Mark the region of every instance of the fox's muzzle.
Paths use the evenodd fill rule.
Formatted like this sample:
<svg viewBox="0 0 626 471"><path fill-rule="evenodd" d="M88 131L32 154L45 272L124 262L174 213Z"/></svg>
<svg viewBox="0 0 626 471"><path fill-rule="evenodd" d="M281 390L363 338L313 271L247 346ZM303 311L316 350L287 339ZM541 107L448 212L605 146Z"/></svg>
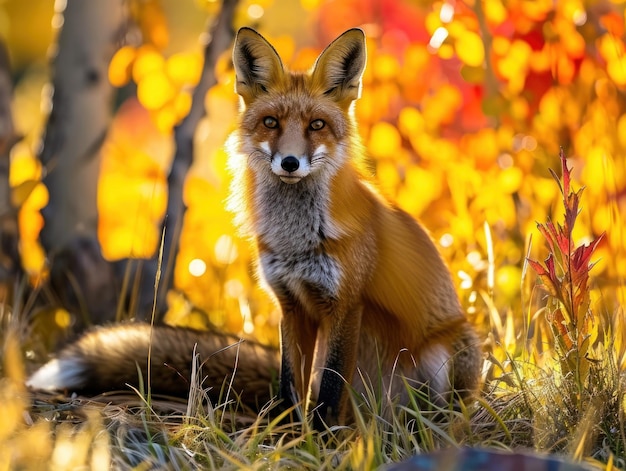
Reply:
<svg viewBox="0 0 626 471"><path fill-rule="evenodd" d="M281 168L286 171L291 173L299 169L299 161L296 157L292 156L287 156L281 160Z"/></svg>
<svg viewBox="0 0 626 471"><path fill-rule="evenodd" d="M292 184L296 183L309 174L310 170L310 166L307 157L305 156L299 158L291 154L287 155L283 157L280 153L276 153L272 158L272 170L280 179L284 183Z"/></svg>

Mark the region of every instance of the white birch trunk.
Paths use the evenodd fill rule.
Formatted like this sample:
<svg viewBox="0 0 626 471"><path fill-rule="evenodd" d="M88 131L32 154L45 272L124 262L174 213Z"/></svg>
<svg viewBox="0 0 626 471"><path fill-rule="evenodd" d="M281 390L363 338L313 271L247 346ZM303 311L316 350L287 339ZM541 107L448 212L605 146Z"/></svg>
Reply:
<svg viewBox="0 0 626 471"><path fill-rule="evenodd" d="M75 312L86 314L90 322L99 323L114 320L122 282L129 260L109 263L103 259L97 237L96 188L100 165L100 149L108 128L111 115L110 103L113 90L107 79L107 69L125 21L124 0L67 0L55 61L53 105L40 158L48 171L44 180L50 193L49 204L43 211L45 226L41 234L41 241L50 258L52 286L64 306ZM185 210L182 198L183 183L193 159L193 137L198 123L204 114L204 98L209 88L215 84L214 68L218 57L230 46L233 36L232 26L236 0L224 0L205 50L205 63L200 82L194 92L192 110L175 131L177 150L168 180L169 190L167 217L163 224L165 231L163 266L165 272L159 285L156 312L159 319L165 310L165 294L172 284L171 273L178 247L178 237ZM131 271L138 291L129 294L134 317L147 321L152 310L158 261L156 256L143 264L132 260Z"/></svg>
<svg viewBox="0 0 626 471"><path fill-rule="evenodd" d="M49 190L49 203L42 212L45 222L40 238L51 262L51 283L67 307L88 316L97 323L111 318L115 315L116 296L112 265L102 259L97 236L98 215L97 210L97 186L101 157L101 145L105 137L111 117L113 89L108 80L108 65L121 39L126 19L125 0L67 0L53 63L53 91L52 104L40 157L45 169L44 182Z"/></svg>

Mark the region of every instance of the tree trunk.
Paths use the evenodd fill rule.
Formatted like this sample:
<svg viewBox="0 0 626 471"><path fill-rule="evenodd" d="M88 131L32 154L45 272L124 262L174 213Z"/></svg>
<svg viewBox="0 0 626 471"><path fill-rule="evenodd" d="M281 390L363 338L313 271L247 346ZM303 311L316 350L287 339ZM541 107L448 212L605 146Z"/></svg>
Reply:
<svg viewBox="0 0 626 471"><path fill-rule="evenodd" d="M130 274L131 284L137 288L128 294L134 308L132 313L137 319L148 320L155 298L155 280L160 280L157 290L156 311L158 321L165 312L167 291L172 285L172 275L185 208L183 201L183 184L193 159L193 137L199 122L205 114L204 98L209 88L216 83L214 68L219 56L230 46L233 38L232 24L237 0L225 0L211 31L205 50L205 61L200 81L194 92L190 113L175 130L176 151L168 179L168 199L167 214L162 225L164 231L163 258L161 263L156 255L147 261L127 260L111 263L103 259L97 236L96 188L101 160L101 145L106 135L111 116L111 100L113 91L107 79L107 69L125 24L124 0L68 0L54 64L52 108L40 157L46 169L45 183L49 192L49 203L43 212L45 225L40 238L51 262L50 282L62 305L72 312L83 314L76 327L78 331L90 322L101 323L114 320L123 281ZM158 271L162 265L164 272L162 277Z"/></svg>
<svg viewBox="0 0 626 471"><path fill-rule="evenodd" d="M45 224L40 237L50 261L50 280L63 305L98 323L114 318L117 299L117 289L112 265L103 259L97 237L97 184L101 159L101 147L111 119L113 90L108 80L109 63L122 37L126 19L126 2L122 0L67 0L53 64L53 89L52 106L48 120L40 158L45 170L43 181L49 192L49 202L42 212Z"/></svg>
<svg viewBox="0 0 626 471"><path fill-rule="evenodd" d="M4 43L0 41L0 282L5 287L13 282L15 275L19 272L20 264L18 248L19 236L18 232L17 211L11 200L11 191L9 183L10 157L10 151L17 138L15 131L11 108L12 92L12 85L8 52ZM1 294L0 301L5 301L4 293Z"/></svg>
<svg viewBox="0 0 626 471"><path fill-rule="evenodd" d="M217 83L214 70L218 59L231 45L234 38L233 23L234 15L238 0L224 0L219 14L210 29L204 52L204 61L200 80L193 93L191 109L188 114L174 130L174 134L176 149L168 179L168 200L165 219L162 224L164 234L161 265L163 273L159 281L155 307L157 318L161 318L166 311L166 292L172 288L174 267L180 234L186 209L183 199L183 188L185 179L194 159L193 145L195 132L202 118L206 115L205 98L209 89ZM156 256L145 265L139 296L140 301L139 312L146 312L146 301L152 302L159 261Z"/></svg>

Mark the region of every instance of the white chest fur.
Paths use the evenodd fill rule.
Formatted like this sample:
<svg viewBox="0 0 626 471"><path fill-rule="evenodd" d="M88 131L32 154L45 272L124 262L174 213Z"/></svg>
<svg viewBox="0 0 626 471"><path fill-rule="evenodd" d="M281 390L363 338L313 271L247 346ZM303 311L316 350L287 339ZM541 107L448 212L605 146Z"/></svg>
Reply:
<svg viewBox="0 0 626 471"><path fill-rule="evenodd" d="M326 239L329 225L328 200L323 188L310 184L304 180L294 185L279 183L271 184L257 190L255 197L258 211L255 216L254 231L263 246L260 256L261 273L268 285L276 291L286 289L297 296L302 298L307 290L314 289L326 296L333 298L337 296L341 273L340 267L335 259L324 251L324 243Z"/></svg>

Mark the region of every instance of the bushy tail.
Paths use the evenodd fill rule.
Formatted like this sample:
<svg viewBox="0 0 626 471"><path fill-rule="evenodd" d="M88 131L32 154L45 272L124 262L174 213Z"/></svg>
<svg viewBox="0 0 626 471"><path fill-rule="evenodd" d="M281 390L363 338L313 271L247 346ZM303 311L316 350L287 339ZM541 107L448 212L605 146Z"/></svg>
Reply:
<svg viewBox="0 0 626 471"><path fill-rule="evenodd" d="M235 336L217 332L160 326L151 327L146 324L132 323L94 329L63 349L56 358L43 366L32 375L26 383L30 388L41 390L66 390L74 392L95 393L116 390L128 390L128 385L138 385L138 367L145 385L148 378L147 371L149 345L152 343L150 385L152 393L185 397L189 392L194 346L202 364L200 375L203 388L210 388L208 394L212 401L218 401L223 385L231 384L233 392L239 394L242 402L255 409L269 401L271 397L271 385L279 370L278 351L250 340L241 340Z"/></svg>

